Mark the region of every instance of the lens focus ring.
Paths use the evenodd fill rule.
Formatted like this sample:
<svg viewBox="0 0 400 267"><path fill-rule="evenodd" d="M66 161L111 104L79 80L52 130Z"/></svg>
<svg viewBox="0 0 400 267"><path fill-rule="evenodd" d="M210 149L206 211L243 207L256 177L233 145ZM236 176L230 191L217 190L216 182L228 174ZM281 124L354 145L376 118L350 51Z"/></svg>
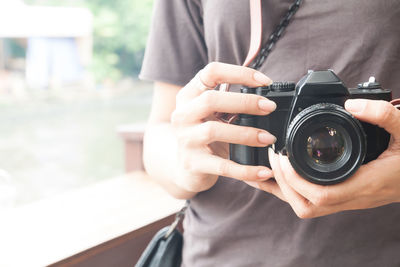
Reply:
<svg viewBox="0 0 400 267"><path fill-rule="evenodd" d="M285 141L289 159L294 169L304 178L312 182L320 184L332 184L337 183L346 179L354 173L360 166L364 160L366 152L366 137L360 122L340 106L329 103L321 103L309 107L300 112L293 120L288 127Z"/></svg>

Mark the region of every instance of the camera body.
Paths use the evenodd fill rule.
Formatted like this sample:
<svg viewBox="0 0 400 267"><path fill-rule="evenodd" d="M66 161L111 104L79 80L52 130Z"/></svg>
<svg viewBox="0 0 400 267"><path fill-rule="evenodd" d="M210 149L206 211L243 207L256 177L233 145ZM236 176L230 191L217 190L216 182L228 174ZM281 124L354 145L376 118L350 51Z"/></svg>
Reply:
<svg viewBox="0 0 400 267"><path fill-rule="evenodd" d="M277 142L273 145L273 149L287 155L294 169L304 178L314 183L326 185L333 184L343 181L352 175L361 165L377 158L387 147L391 136L383 129L375 125L359 121L343 108L346 100L359 98L390 101L392 97L391 91L383 88L373 78L354 89L348 89L336 74L331 70L324 71L310 71L296 84L289 82L283 82L275 83L269 86L253 88L242 87L240 92L261 95L277 103L277 109L271 114L264 116L259 116L244 114L239 114L235 124L263 129L277 137ZM253 147L234 144L230 144L230 158L237 163L256 166L260 165L269 166L268 153L265 147Z"/></svg>

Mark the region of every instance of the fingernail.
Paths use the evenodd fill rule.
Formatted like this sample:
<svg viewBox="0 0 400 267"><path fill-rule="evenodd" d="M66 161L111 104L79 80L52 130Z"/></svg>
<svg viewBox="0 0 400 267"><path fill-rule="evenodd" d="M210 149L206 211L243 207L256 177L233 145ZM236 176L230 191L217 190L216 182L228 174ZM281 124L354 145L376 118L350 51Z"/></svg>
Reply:
<svg viewBox="0 0 400 267"><path fill-rule="evenodd" d="M279 153L278 160L279 158L279 162L281 166L285 166L285 160L283 155L281 154L283 153Z"/></svg>
<svg viewBox="0 0 400 267"><path fill-rule="evenodd" d="M260 178L265 179L263 178L268 178L272 177L272 171L265 169L261 170L260 170L257 175Z"/></svg>
<svg viewBox="0 0 400 267"><path fill-rule="evenodd" d="M274 102L266 99L261 99L260 101L259 99L258 105L260 109L267 112L271 112L275 110L277 106L276 105Z"/></svg>
<svg viewBox="0 0 400 267"><path fill-rule="evenodd" d="M276 138L276 137L271 134L264 132L260 132L258 135L258 141L263 144L271 144L275 143L277 139Z"/></svg>
<svg viewBox="0 0 400 267"><path fill-rule="evenodd" d="M283 157L283 155L279 152L278 154L279 162L282 163Z"/></svg>
<svg viewBox="0 0 400 267"><path fill-rule="evenodd" d="M274 152L272 148L270 146L268 149L268 155L270 159L274 156Z"/></svg>
<svg viewBox="0 0 400 267"><path fill-rule="evenodd" d="M363 99L350 99L345 102L345 109L349 111L349 112L356 113L362 112L365 107L365 106L367 103L367 101Z"/></svg>
<svg viewBox="0 0 400 267"><path fill-rule="evenodd" d="M253 75L254 80L258 82L259 83L261 84L259 85L268 85L272 83L272 80L268 77L262 73L260 72L255 72Z"/></svg>
<svg viewBox="0 0 400 267"><path fill-rule="evenodd" d="M274 163L275 165L276 160L276 156L277 156L272 148L268 148L268 159L271 167L273 167Z"/></svg>
<svg viewBox="0 0 400 267"><path fill-rule="evenodd" d="M287 162L287 158L285 158L282 154L278 155L280 156L280 161L282 167L283 165L285 169L288 165Z"/></svg>

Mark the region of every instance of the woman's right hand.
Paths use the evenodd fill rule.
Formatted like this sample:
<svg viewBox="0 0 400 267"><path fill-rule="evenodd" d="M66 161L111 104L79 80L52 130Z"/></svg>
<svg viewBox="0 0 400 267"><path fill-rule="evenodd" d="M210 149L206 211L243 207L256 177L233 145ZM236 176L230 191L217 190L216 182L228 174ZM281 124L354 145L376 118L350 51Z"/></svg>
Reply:
<svg viewBox="0 0 400 267"><path fill-rule="evenodd" d="M248 182L257 182L267 180L273 176L272 171L264 166L250 166L238 164L228 159L229 143L260 147L267 146L275 142L276 138L264 130L250 127L238 126L216 121L213 114L217 112L228 113L242 113L256 115L267 115L275 110L277 104L259 95L228 92L212 90L220 83L240 84L253 87L269 85L272 81L265 75L255 70L245 67L215 62L209 64L203 69L184 87L178 93L176 99L176 107L171 117L171 122L178 141L178 156L179 162L178 171L174 183L178 186L190 192L199 192L211 188L216 182L219 176L224 176Z"/></svg>

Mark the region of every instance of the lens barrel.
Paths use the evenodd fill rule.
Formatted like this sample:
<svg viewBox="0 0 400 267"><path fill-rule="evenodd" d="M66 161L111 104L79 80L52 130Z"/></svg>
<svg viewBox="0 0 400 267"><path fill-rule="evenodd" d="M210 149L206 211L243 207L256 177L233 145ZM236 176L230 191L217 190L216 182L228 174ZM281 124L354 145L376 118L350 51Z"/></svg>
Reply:
<svg viewBox="0 0 400 267"><path fill-rule="evenodd" d="M366 135L359 121L355 118L341 106L329 103L320 103L311 106L300 112L291 122L287 130L285 144L289 159L294 169L304 178L314 183L326 185L341 182L349 177L360 167L364 160L366 153Z"/></svg>

